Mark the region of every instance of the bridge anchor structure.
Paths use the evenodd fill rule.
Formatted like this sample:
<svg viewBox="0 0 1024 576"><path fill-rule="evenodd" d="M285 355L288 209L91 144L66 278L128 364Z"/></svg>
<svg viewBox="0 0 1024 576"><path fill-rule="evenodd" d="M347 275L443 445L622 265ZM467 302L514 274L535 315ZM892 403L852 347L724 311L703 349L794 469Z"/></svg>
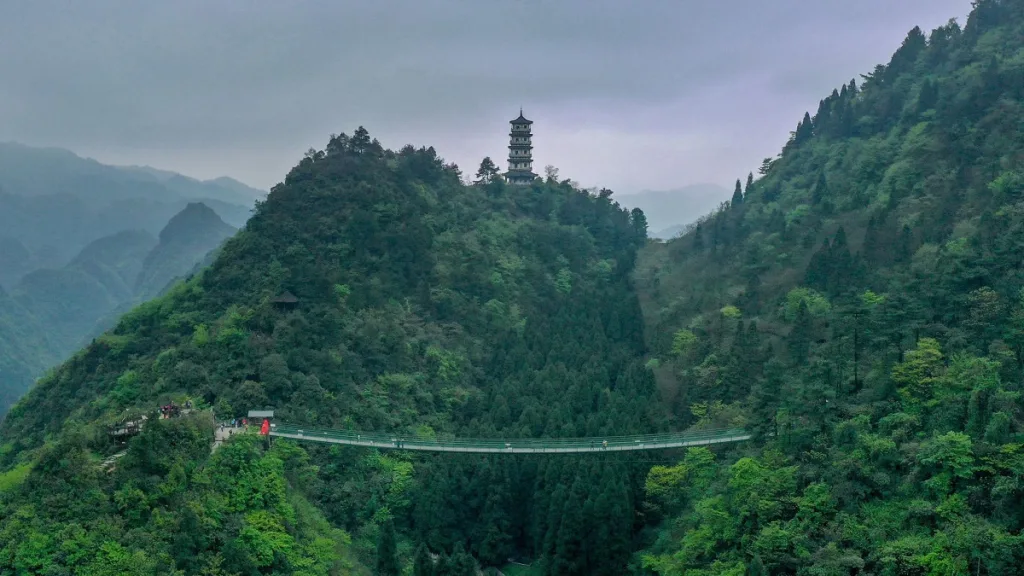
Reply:
<svg viewBox="0 0 1024 576"><path fill-rule="evenodd" d="M753 438L750 433L741 429L723 429L643 435L574 438L525 439L521 438L499 439L434 439L412 438L401 435L324 429L279 423L269 427L268 436L304 441L377 448L437 452L481 453L505 454L530 453L552 454L563 453L593 453L659 450L745 441Z"/></svg>

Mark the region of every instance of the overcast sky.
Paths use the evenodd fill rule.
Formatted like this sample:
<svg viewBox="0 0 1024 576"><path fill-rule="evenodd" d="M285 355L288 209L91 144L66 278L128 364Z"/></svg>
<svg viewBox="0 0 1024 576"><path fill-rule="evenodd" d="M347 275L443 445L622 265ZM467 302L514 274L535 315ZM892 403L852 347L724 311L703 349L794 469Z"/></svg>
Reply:
<svg viewBox="0 0 1024 576"><path fill-rule="evenodd" d="M726 185L777 153L801 116L834 88L886 61L915 24L927 32L955 16L963 24L971 0L339 0L307 1L7 0L0 9L0 140L65 147L107 163L146 164L204 178L228 175L264 189L279 181L309 147L323 148L331 132L351 133L362 124L387 147L430 145L470 174L486 154L506 168L508 122L522 109L535 123L535 172L550 164L585 186L601 185L622 193L712 181Z"/></svg>

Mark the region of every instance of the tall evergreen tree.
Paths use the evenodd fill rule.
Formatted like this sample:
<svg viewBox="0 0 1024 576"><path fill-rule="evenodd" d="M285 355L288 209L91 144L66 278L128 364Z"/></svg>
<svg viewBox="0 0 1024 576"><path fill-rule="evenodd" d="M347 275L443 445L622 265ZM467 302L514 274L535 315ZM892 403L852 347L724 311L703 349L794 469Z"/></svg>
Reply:
<svg viewBox="0 0 1024 576"><path fill-rule="evenodd" d="M704 240L703 228L702 223L698 223L694 230L693 247L694 251L699 254L703 252L705 247Z"/></svg>
<svg viewBox="0 0 1024 576"><path fill-rule="evenodd" d="M633 208L630 213L630 219L638 240L642 243L647 238L648 230L648 221L643 211L639 208Z"/></svg>
<svg viewBox="0 0 1024 576"><path fill-rule="evenodd" d="M902 228L895 247L895 254L897 262L905 262L909 260L913 254L914 248L914 242L913 233L909 225L905 224Z"/></svg>
<svg viewBox="0 0 1024 576"><path fill-rule="evenodd" d="M748 565L746 574L749 576L769 576L769 572L761 559L760 555L756 554Z"/></svg>
<svg viewBox="0 0 1024 576"><path fill-rule="evenodd" d="M738 208L742 205L743 201L743 193L741 180L737 179L735 185L734 192L731 201L731 207Z"/></svg>
<svg viewBox="0 0 1024 576"><path fill-rule="evenodd" d="M785 367L777 358L773 358L765 364L765 377L754 386L752 398L752 413L753 419L752 426L754 433L760 437L766 437L770 434L775 436L779 433L776 416L782 400L782 391L785 375Z"/></svg>
<svg viewBox="0 0 1024 576"><path fill-rule="evenodd" d="M795 146L799 146L811 139L814 134L814 130L813 121L809 113L805 113L803 120L798 125L794 134L793 143Z"/></svg>
<svg viewBox="0 0 1024 576"><path fill-rule="evenodd" d="M460 541L456 545L452 555L449 561L448 570L449 576L476 576L477 567L474 559L465 549Z"/></svg>
<svg viewBox="0 0 1024 576"><path fill-rule="evenodd" d="M934 108L938 101L938 85L934 80L929 78L922 83L918 96L917 105L917 114L921 114Z"/></svg>
<svg viewBox="0 0 1024 576"><path fill-rule="evenodd" d="M401 566L398 558L395 528L392 519L387 519L381 525L377 543L376 576L401 576Z"/></svg>
<svg viewBox="0 0 1024 576"><path fill-rule="evenodd" d="M425 544L420 544L417 549L414 559L413 568L413 576L436 576L434 570L434 563L430 556L429 551Z"/></svg>
<svg viewBox="0 0 1024 576"><path fill-rule="evenodd" d="M824 171L823 170L819 172L817 180L812 193L812 202L815 204L819 204L830 195Z"/></svg>
<svg viewBox="0 0 1024 576"><path fill-rule="evenodd" d="M800 366L806 364L812 336L812 318L805 301L801 300L798 306L796 314L791 331L788 338L788 345L791 361L796 365Z"/></svg>

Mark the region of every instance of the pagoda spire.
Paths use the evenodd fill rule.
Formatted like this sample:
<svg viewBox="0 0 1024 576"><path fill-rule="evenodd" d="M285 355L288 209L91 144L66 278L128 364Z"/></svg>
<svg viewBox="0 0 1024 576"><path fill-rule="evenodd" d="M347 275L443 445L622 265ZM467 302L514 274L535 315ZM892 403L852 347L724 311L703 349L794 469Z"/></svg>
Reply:
<svg viewBox="0 0 1024 576"><path fill-rule="evenodd" d="M514 185L529 185L537 176L532 170L532 131L531 126L533 122L524 117L521 106L519 117L509 122L511 126L508 163L509 169L505 175L508 182Z"/></svg>

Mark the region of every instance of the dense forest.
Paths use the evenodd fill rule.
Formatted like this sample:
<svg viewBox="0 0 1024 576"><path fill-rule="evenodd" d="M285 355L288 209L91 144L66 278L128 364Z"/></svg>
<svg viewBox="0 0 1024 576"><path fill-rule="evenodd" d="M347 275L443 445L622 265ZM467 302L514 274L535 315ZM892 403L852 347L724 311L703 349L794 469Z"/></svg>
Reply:
<svg viewBox="0 0 1024 576"><path fill-rule="evenodd" d="M322 574L374 565L379 573L438 553L437 574L462 574L517 558L532 560L548 574L616 574L628 563L638 531L646 467L618 458L435 457L278 443L268 452L255 440L229 441L210 455L210 419L192 416L149 424L112 468L101 464L120 449L105 433L118 419L187 398L221 418L244 415L251 408L273 408L282 421L430 436L557 437L657 431L668 425L645 361L642 316L631 278L637 251L646 241L644 214L620 209L605 190L594 195L554 179L514 188L495 178L470 187L430 149L385 150L362 129L331 138L325 150L311 150L259 206L245 228L225 244L211 267L122 317L119 324L44 379L12 410L1 427L3 464L0 568L11 570L108 574L132 566L133 573ZM299 300L294 307L282 307L273 300L288 291Z"/></svg>
<svg viewBox="0 0 1024 576"><path fill-rule="evenodd" d="M766 159L758 173L738 182L731 203L700 221L681 239L649 247L637 269L659 385L681 427L696 421L744 424L760 436L756 451L724 457L695 449L678 465L653 467L647 481L648 503L665 518L657 541L641 555L646 568L660 575L827 574L1014 574L1024 565L1024 442L1021 397L1024 372L1024 244L1024 1L981 0L962 28L952 21L926 35L915 27L888 63L834 91L801 120L779 157Z"/></svg>
<svg viewBox="0 0 1024 576"><path fill-rule="evenodd" d="M737 184L731 200L671 242L649 241L644 213L622 209L607 190L585 191L553 176L528 186L508 186L486 165L471 186L431 148L386 150L362 128L308 152L204 270L133 311L38 383L0 425L0 574L363 574L437 576L476 574L478 569L531 576L625 574L673 576L1014 574L1024 562L1024 413L1024 275L1019 247L1024 215L1024 0L980 0L963 27L952 21L927 35L915 27L887 64L838 88L800 121L783 151ZM289 423L438 437L569 437L742 425L756 436L752 442L643 456L430 455L314 445L242 434L212 450L214 423L265 407ZM150 421L125 447L109 439L110 426L171 401L192 403L198 410L182 418Z"/></svg>

